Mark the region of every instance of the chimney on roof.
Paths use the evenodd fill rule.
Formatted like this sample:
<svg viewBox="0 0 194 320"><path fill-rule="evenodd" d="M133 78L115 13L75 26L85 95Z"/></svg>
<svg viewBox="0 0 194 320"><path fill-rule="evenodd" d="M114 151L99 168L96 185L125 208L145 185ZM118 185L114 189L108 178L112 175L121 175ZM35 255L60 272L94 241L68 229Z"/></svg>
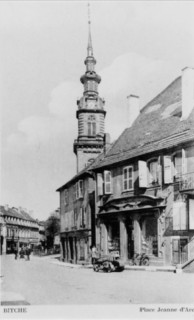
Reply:
<svg viewBox="0 0 194 320"><path fill-rule="evenodd" d="M131 127L134 122L139 115L140 113L140 107L139 96L134 95L130 94L132 95L127 96L128 103L127 108L127 127Z"/></svg>
<svg viewBox="0 0 194 320"><path fill-rule="evenodd" d="M182 71L182 116L181 120L186 120L190 114L194 106L194 68L185 67Z"/></svg>

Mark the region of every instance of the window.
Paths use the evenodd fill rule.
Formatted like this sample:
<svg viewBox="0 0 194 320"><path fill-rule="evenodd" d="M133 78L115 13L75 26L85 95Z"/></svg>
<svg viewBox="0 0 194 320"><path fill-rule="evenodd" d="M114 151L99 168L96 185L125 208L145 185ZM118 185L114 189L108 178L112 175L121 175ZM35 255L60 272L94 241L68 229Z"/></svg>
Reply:
<svg viewBox="0 0 194 320"><path fill-rule="evenodd" d="M167 184L172 182L172 166L171 157L169 154L168 156L164 156L164 183L166 183Z"/></svg>
<svg viewBox="0 0 194 320"><path fill-rule="evenodd" d="M85 214L84 209L82 206L80 209L80 227L84 228L85 226Z"/></svg>
<svg viewBox="0 0 194 320"><path fill-rule="evenodd" d="M110 194L111 192L111 171L104 171L104 193L106 194Z"/></svg>
<svg viewBox="0 0 194 320"><path fill-rule="evenodd" d="M134 189L133 188L133 168L134 167L131 166L123 168L123 190L125 191Z"/></svg>
<svg viewBox="0 0 194 320"><path fill-rule="evenodd" d="M172 155L164 156L164 183L172 183L173 181L177 181L181 179L182 175L186 173L187 171L187 161L184 148L181 150Z"/></svg>
<svg viewBox="0 0 194 320"><path fill-rule="evenodd" d="M77 218L77 208L75 208L73 214L74 212L73 219L74 221L73 222L74 228L76 226Z"/></svg>
<svg viewBox="0 0 194 320"><path fill-rule="evenodd" d="M83 197L83 180L79 180L75 185L75 199L78 199Z"/></svg>
<svg viewBox="0 0 194 320"><path fill-rule="evenodd" d="M180 151L176 153L173 157L174 170L173 174L174 178L175 181L180 179L182 175L182 152Z"/></svg>
<svg viewBox="0 0 194 320"><path fill-rule="evenodd" d="M64 194L64 205L67 205L68 203L68 191L69 190L65 189Z"/></svg>
<svg viewBox="0 0 194 320"><path fill-rule="evenodd" d="M96 120L95 116L91 115L88 117L88 136L95 136L96 134Z"/></svg>
<svg viewBox="0 0 194 320"><path fill-rule="evenodd" d="M97 173L97 192L98 196L102 196L103 194L103 174L101 173Z"/></svg>
<svg viewBox="0 0 194 320"><path fill-rule="evenodd" d="M153 185L158 183L158 159L153 159L148 162L148 180L150 185Z"/></svg>
<svg viewBox="0 0 194 320"><path fill-rule="evenodd" d="M173 230L186 230L187 228L187 217L186 202L180 201L173 203Z"/></svg>

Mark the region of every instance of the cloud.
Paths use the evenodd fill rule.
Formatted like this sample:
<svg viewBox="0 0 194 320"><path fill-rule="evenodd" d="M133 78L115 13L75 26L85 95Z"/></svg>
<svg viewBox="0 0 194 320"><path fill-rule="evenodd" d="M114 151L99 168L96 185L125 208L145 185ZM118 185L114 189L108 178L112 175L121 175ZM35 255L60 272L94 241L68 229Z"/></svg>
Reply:
<svg viewBox="0 0 194 320"><path fill-rule="evenodd" d="M9 136L7 141L8 149L14 151L14 150L21 151L25 150L27 148L35 147L44 145L48 143L64 132L64 125L62 119L54 117L49 117L31 116L21 121L18 125L18 132L14 133Z"/></svg>
<svg viewBox="0 0 194 320"><path fill-rule="evenodd" d="M128 126L127 111L127 101L126 97L130 94L136 94L140 96L141 103L141 107L167 86L178 75L179 69L170 61L153 60L147 57L134 53L127 53L116 58L110 65L99 72L102 78L102 82L99 87L100 96L104 97L106 101L105 107L107 111L106 128L106 132L110 132L112 139L116 139L121 132ZM61 83L51 91L51 98L48 107L48 115L44 117L36 116L29 117L21 121L18 125L18 132L11 135L8 139L8 143L12 149L16 144L20 149L31 146L38 146L42 144L47 144L50 140L57 139L60 135L64 136L64 143L67 143L70 136L76 138L77 132L77 120L75 116L77 107L76 101L82 94L78 97L79 93L83 88L78 79L75 81L68 81Z"/></svg>

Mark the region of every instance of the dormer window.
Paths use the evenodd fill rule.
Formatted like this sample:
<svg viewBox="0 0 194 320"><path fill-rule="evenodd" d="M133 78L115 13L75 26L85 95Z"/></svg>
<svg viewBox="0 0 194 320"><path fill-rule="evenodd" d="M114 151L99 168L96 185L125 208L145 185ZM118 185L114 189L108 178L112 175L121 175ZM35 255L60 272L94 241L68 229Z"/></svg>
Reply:
<svg viewBox="0 0 194 320"><path fill-rule="evenodd" d="M131 166L127 166L129 167L124 167L123 170L123 189L124 191L128 191L133 189L133 167Z"/></svg>

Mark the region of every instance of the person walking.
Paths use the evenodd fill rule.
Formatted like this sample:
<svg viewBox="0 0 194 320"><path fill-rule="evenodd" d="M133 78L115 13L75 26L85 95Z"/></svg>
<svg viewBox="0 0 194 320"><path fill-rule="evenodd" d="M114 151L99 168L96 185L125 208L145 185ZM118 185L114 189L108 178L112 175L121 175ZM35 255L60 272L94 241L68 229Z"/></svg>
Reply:
<svg viewBox="0 0 194 320"><path fill-rule="evenodd" d="M20 259L23 258L24 258L24 253L25 255L24 248L23 246L22 246L19 253Z"/></svg>
<svg viewBox="0 0 194 320"><path fill-rule="evenodd" d="M15 254L15 260L17 260L18 256L18 249L16 245L14 252Z"/></svg>
<svg viewBox="0 0 194 320"><path fill-rule="evenodd" d="M26 248L26 260L29 261L30 259L31 249L29 244Z"/></svg>
<svg viewBox="0 0 194 320"><path fill-rule="evenodd" d="M97 250L95 245L93 245L91 249L92 263L93 264L95 264L97 257Z"/></svg>

